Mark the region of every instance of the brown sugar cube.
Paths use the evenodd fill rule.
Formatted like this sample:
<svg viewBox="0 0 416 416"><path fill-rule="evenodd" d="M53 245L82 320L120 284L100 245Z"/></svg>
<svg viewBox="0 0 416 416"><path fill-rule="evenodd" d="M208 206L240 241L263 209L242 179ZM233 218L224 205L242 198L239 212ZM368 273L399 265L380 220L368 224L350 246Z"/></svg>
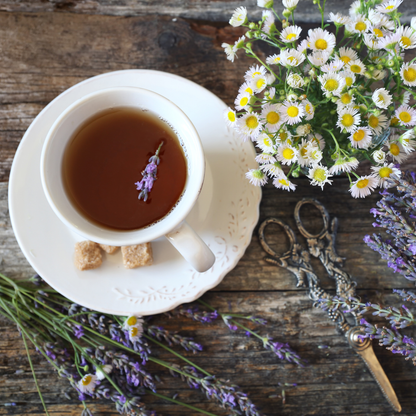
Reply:
<svg viewBox="0 0 416 416"><path fill-rule="evenodd" d="M152 248L150 243L141 244L129 246L125 246L121 247L122 255L123 259L124 267L128 269L131 269L143 266L148 266L153 264Z"/></svg>
<svg viewBox="0 0 416 416"><path fill-rule="evenodd" d="M81 271L86 270L98 268L102 264L102 260L101 251L97 243L90 241L84 241L75 243L75 258L74 262L76 267Z"/></svg>
<svg viewBox="0 0 416 416"><path fill-rule="evenodd" d="M113 246L101 244L99 244L99 247L107 253L110 254L114 254L117 250L120 247L116 246Z"/></svg>

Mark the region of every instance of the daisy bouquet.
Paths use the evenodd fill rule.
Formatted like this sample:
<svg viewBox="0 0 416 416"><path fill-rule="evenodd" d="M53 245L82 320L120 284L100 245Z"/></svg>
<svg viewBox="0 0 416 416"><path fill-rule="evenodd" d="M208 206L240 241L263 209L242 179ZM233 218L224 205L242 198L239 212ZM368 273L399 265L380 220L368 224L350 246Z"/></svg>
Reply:
<svg viewBox="0 0 416 416"><path fill-rule="evenodd" d="M299 0L283 0L284 9L282 17L273 9L273 0L258 0L258 5L264 9L260 22L249 22L245 7L237 8L229 21L233 27L243 26L248 28L247 32L232 45L223 43L228 60L233 61L240 50L258 61L246 73L235 102L235 110L228 108L225 113L226 123L234 128L243 140L252 140L261 151L256 158L260 168L250 170L246 175L253 185L262 186L271 178L275 187L289 191L297 187L291 180L302 173L306 174L312 185L324 188L325 184L331 184L333 175L344 173L349 177L351 195L356 198L368 196L376 187L389 187L388 177L393 174L400 177L400 165L416 148L416 110L414 104L416 93L416 58L406 62L405 52L416 47L416 16L408 27L401 23L398 9L403 0L389 0L383 3L379 0L357 0L351 6L348 16L331 13L325 23L325 0L314 0L322 15L321 27L310 29L305 36L295 22L294 16ZM277 49L263 60L253 51L253 43L263 41ZM371 171L361 177L355 172L360 161L367 159L372 163Z"/></svg>

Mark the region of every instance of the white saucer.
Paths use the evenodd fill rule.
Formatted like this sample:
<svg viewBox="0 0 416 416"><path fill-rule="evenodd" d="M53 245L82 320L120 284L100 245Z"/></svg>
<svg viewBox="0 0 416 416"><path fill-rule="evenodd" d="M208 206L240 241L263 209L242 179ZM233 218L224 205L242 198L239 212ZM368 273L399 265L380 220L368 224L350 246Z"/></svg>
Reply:
<svg viewBox="0 0 416 416"><path fill-rule="evenodd" d="M9 207L12 225L18 242L26 258L39 275L58 291L73 301L86 307L103 312L122 315L133 314L146 315L164 312L182 303L192 301L221 282L223 278L238 262L248 245L259 215L260 189L249 184L243 175L247 170L256 167L254 147L248 142L244 143L227 128L223 120L224 103L214 95L197 84L175 75L151 70L124 70L105 74L88 79L67 90L50 103L34 120L21 141L12 165L9 186ZM210 270L202 274L194 271L176 251L164 237L153 242L154 265L132 270L124 269L119 251L116 255L105 255L101 268L82 272L78 271L73 264L74 243L83 239L68 230L55 215L46 200L41 186L39 161L43 142L50 127L62 111L79 98L94 91L115 86L135 86L149 89L165 96L182 108L197 128L204 148L207 164L206 175L202 193L187 220L216 255L216 262Z"/></svg>

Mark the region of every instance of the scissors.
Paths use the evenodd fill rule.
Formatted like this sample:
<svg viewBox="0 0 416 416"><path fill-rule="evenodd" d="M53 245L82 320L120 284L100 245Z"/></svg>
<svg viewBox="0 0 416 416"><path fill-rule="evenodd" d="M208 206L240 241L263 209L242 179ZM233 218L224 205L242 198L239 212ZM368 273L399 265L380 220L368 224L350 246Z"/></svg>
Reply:
<svg viewBox="0 0 416 416"><path fill-rule="evenodd" d="M320 287L320 279L313 270L310 260L311 255L319 259L330 277L335 280L336 294L345 298L354 297L356 290L356 282L352 280L349 274L342 270L343 258L339 257L335 248L335 241L338 222L337 218L330 219L328 212L320 202L314 199L303 199L297 203L294 213L296 224L299 231L306 239L308 247L308 251L303 248L297 241L294 231L282 220L275 218L269 218L262 222L259 229L260 244L268 255L264 258L268 262L287 269L297 277L297 287L309 288L309 298L314 302L313 306L317 307L319 299L333 297ZM370 338L360 338L363 333L359 325L355 312L350 312L353 322L348 321L342 310L327 310L329 318L336 323L346 337L349 344L362 359L370 371L385 397L395 411L400 412L401 406L389 381L374 352ZM265 228L271 224L276 224L283 228L290 240L290 247L288 251L281 255L275 252L265 240ZM300 211L301 207L308 204L314 206L319 210L323 220L323 229L317 234L312 234L306 230L301 220Z"/></svg>

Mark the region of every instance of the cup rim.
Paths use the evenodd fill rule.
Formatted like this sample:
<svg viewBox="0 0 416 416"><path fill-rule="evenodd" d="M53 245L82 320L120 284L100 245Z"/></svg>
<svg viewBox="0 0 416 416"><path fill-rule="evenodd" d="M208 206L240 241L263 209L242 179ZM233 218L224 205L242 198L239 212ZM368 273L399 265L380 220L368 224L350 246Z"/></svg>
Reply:
<svg viewBox="0 0 416 416"><path fill-rule="evenodd" d="M102 244L121 246L137 244L152 241L171 232L184 220L193 207L202 189L205 171L205 161L203 149L198 133L192 122L180 107L167 98L153 91L138 87L110 87L85 95L66 108L57 118L49 129L42 147L40 162L40 173L42 187L46 198L53 211L64 224L77 234L89 240ZM47 163L51 155L50 150L52 143L59 139L57 133L62 125L71 115L75 111L85 103L105 95L119 92L136 93L158 100L163 101L181 115L186 124L186 128L192 136L192 152L189 156L198 168L193 170L191 179L188 166L188 176L182 197L174 208L160 220L144 228L133 230L112 230L93 223L81 214L73 205L67 196L67 200L82 222L78 222L70 219L62 213L51 191L46 171ZM65 147L77 128L96 114L106 109L101 108L91 113L66 136ZM157 113L161 118L171 124L169 118ZM61 171L59 177L63 187ZM89 230L84 226L87 222ZM96 230L98 234L91 231ZM183 199L186 194L186 200Z"/></svg>

